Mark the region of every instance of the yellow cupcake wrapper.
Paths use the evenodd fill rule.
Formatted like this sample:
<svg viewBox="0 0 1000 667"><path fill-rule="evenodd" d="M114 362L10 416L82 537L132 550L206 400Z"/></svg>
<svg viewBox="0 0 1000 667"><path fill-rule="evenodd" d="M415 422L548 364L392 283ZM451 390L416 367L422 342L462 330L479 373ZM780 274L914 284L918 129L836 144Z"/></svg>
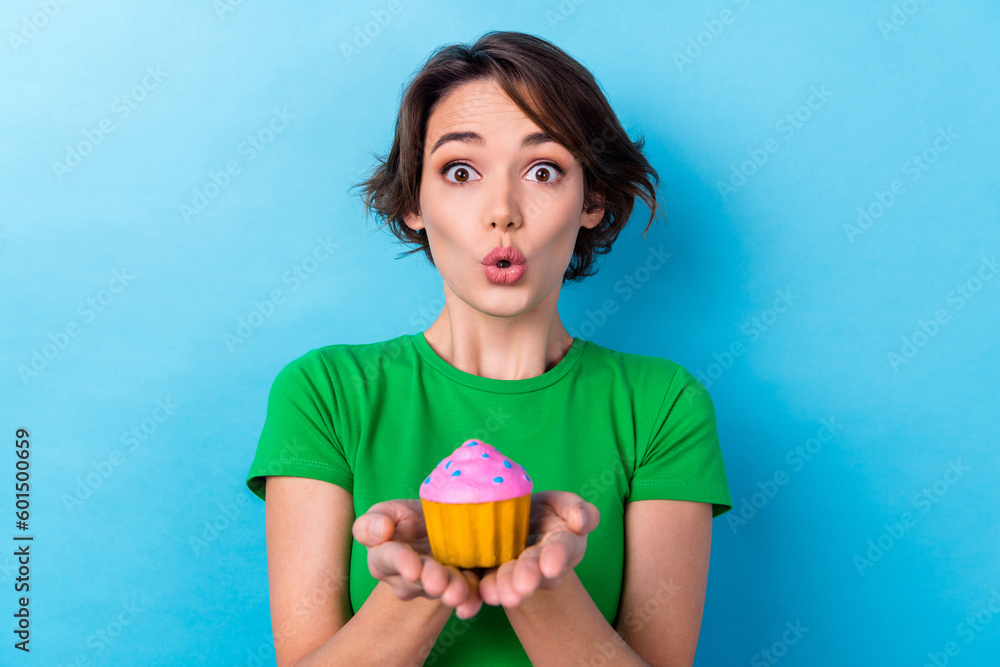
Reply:
<svg viewBox="0 0 1000 667"><path fill-rule="evenodd" d="M478 503L442 503L421 499L424 517L431 548L435 559L444 564L462 568L493 567L518 557L526 546L529 527L531 493L522 496L501 501Z"/></svg>

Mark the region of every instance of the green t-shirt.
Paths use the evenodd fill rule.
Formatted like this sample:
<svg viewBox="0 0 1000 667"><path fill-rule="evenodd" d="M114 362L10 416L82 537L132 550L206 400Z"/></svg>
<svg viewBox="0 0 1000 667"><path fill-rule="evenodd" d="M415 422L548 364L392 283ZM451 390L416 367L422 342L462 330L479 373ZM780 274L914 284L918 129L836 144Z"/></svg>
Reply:
<svg viewBox="0 0 1000 667"><path fill-rule="evenodd" d="M555 490L571 491L599 507L601 524L588 536L587 552L575 572L610 625L616 622L623 575L625 502L650 499L675 499L713 503L713 518L732 508L711 398L701 383L676 362L656 357L618 352L577 337L558 365L537 377L503 381L469 374L450 365L432 349L421 332L371 344L337 344L314 349L284 366L270 389L265 422L245 484L264 500L266 475L300 476L328 481L352 492L356 517L381 500L419 497L419 484L438 463L466 440L474 437L492 445L528 470L536 491ZM484 605L475 618L462 621L453 613L425 664L531 665L502 608ZM350 570L351 607L356 613L378 583L368 572L366 547L353 540Z"/></svg>

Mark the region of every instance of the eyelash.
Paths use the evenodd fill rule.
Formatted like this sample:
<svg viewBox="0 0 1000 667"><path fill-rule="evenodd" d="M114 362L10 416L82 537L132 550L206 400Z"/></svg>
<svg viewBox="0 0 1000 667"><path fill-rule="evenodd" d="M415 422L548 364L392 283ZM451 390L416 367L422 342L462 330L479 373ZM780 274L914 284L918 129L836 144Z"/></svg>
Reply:
<svg viewBox="0 0 1000 667"><path fill-rule="evenodd" d="M542 166L551 166L561 177L565 175L565 171L562 167L555 163L550 161L536 163L532 166L532 170ZM464 166L472 169L471 165L462 161L453 161L444 165L439 171L440 175L445 176L449 170L455 166ZM453 185L464 185L465 183L450 180L446 178L445 181ZM539 182L543 185L551 185L557 183L561 178L554 181Z"/></svg>

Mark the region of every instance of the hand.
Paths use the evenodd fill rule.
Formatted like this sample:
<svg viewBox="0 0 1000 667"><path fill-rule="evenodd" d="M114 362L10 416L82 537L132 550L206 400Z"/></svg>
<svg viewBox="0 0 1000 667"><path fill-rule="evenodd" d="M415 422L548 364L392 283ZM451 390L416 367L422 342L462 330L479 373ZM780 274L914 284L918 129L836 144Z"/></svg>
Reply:
<svg viewBox="0 0 1000 667"><path fill-rule="evenodd" d="M599 526L600 516L597 507L574 493L561 491L548 491L532 494L528 546L517 558L486 571L480 581L479 594L483 602L494 606L517 607L522 599L532 596L538 588L549 590L557 588L569 571L581 562L586 550L587 534Z"/></svg>
<svg viewBox="0 0 1000 667"><path fill-rule="evenodd" d="M352 531L353 537L367 548L369 569L373 577L390 585L397 598L406 601L419 597L438 599L447 606L454 607L459 618L466 619L475 616L483 605L479 594L479 578L474 572L444 565L434 559L430 548L420 500L399 499L377 503L353 522Z"/></svg>

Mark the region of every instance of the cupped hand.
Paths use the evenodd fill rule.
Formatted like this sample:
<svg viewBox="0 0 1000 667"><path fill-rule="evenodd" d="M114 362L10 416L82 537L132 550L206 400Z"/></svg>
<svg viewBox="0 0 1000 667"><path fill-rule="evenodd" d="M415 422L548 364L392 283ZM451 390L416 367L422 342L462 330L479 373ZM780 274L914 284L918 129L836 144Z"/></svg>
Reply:
<svg viewBox="0 0 1000 667"><path fill-rule="evenodd" d="M532 494L528 545L518 558L486 571L480 581L479 594L483 602L494 606L515 607L524 599L532 595L539 589L551 590L557 588L567 574L581 562L586 550L587 535L599 525L600 517L598 508L575 493L562 491L548 491Z"/></svg>
<svg viewBox="0 0 1000 667"><path fill-rule="evenodd" d="M466 619L476 615L483 604L479 594L479 578L474 572L444 565L433 558L429 543L420 500L397 499L377 503L353 522L352 531L354 538L367 548L369 569L373 577L388 584L399 599L406 601L419 597L438 599L447 606L454 607L459 618Z"/></svg>

